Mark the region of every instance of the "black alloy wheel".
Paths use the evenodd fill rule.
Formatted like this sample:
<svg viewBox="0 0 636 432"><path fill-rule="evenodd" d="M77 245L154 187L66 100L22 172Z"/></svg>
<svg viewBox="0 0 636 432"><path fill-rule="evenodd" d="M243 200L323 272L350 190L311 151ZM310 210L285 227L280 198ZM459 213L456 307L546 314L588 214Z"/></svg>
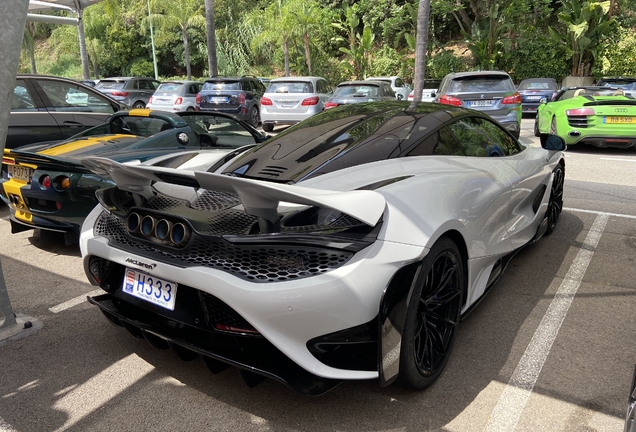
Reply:
<svg viewBox="0 0 636 432"><path fill-rule="evenodd" d="M249 120L250 118L250 123L254 128L258 127L258 126L260 122L260 118L258 109L255 106L251 108Z"/></svg>
<svg viewBox="0 0 636 432"><path fill-rule="evenodd" d="M540 133L538 121L539 121L538 118L539 117L538 112L535 118L533 131L535 137L540 137Z"/></svg>
<svg viewBox="0 0 636 432"><path fill-rule="evenodd" d="M565 172L565 168L560 162L553 172L553 178L550 199L548 204L548 208L546 216L547 218L547 229L545 235L551 234L554 230L557 224L563 208L563 195Z"/></svg>
<svg viewBox="0 0 636 432"><path fill-rule="evenodd" d="M442 372L450 356L459 325L465 287L464 268L461 255L456 245L450 238L443 237L436 242L423 262L418 279L419 286L415 287L407 311L401 345L399 383L407 388L423 389L432 384Z"/></svg>

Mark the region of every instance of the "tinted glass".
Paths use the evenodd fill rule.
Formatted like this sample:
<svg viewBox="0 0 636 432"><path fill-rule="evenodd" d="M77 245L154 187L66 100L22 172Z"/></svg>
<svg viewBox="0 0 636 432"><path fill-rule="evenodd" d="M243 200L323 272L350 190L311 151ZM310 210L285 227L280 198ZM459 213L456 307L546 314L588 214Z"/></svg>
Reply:
<svg viewBox="0 0 636 432"><path fill-rule="evenodd" d="M241 85L239 81L216 81L212 82L204 82L202 90L212 90L216 91L233 90L241 90Z"/></svg>
<svg viewBox="0 0 636 432"><path fill-rule="evenodd" d="M102 80L97 84L96 84L95 88L102 89L123 89L125 84L126 83L122 82L119 83L115 81Z"/></svg>
<svg viewBox="0 0 636 432"><path fill-rule="evenodd" d="M343 86L338 86L334 93L334 97L341 97L345 96L358 97L377 97L379 94L379 87L375 85L345 85Z"/></svg>
<svg viewBox="0 0 636 432"><path fill-rule="evenodd" d="M491 144L499 147L504 155L513 155L518 153L523 150L519 143L501 128L496 124L485 119L475 119L480 126L491 139Z"/></svg>
<svg viewBox="0 0 636 432"><path fill-rule="evenodd" d="M430 135L413 150L407 156L443 155L448 156L464 156L463 151L447 128L442 128L442 129Z"/></svg>
<svg viewBox="0 0 636 432"><path fill-rule="evenodd" d="M499 76L495 75L491 76L483 76L475 76L461 77L453 79L449 86L449 92L453 93L472 92L508 91L513 91L515 90L512 82L510 78L503 76Z"/></svg>
<svg viewBox="0 0 636 432"><path fill-rule="evenodd" d="M313 87L311 82L285 81L278 81L276 82L272 82L269 87L268 92L273 93L313 93Z"/></svg>
<svg viewBox="0 0 636 432"><path fill-rule="evenodd" d="M242 125L237 121L231 118L219 116L214 116L195 114L190 115L182 115L183 119L193 131L197 133L203 144L214 145L222 147L235 148L250 144L254 144L257 142L255 137ZM211 139L204 139L207 137L214 137Z"/></svg>
<svg viewBox="0 0 636 432"><path fill-rule="evenodd" d="M399 78L398 77L395 81L395 86L396 88L403 87L404 85L403 81Z"/></svg>
<svg viewBox="0 0 636 432"><path fill-rule="evenodd" d="M161 119L145 117L123 116L122 117L118 117L111 122L111 129L113 134L126 134L146 137L174 128L171 124Z"/></svg>
<svg viewBox="0 0 636 432"><path fill-rule="evenodd" d="M114 112L113 108L108 100L96 93L75 85L64 82L47 80L38 80L39 84L49 99L51 104L48 108L61 112L89 112L110 113Z"/></svg>
<svg viewBox="0 0 636 432"><path fill-rule="evenodd" d="M17 78L12 99L12 105L11 112L37 111L37 110L30 94L26 87L25 81Z"/></svg>
<svg viewBox="0 0 636 432"><path fill-rule="evenodd" d="M492 122L481 118L463 118L452 124L450 128L467 156L488 157L508 156L520 152L521 148L518 143L498 126Z"/></svg>
<svg viewBox="0 0 636 432"><path fill-rule="evenodd" d="M522 81L518 88L521 90L556 90L556 86L553 82L545 81L536 81L534 82Z"/></svg>

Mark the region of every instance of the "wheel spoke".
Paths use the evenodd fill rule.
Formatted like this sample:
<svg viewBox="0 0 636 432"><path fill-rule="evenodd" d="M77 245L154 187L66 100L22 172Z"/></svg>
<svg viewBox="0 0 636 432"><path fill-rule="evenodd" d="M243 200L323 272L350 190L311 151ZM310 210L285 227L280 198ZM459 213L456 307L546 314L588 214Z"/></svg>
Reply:
<svg viewBox="0 0 636 432"><path fill-rule="evenodd" d="M434 324L442 326L455 326L457 323L457 321L451 317L444 315L443 315L436 313L431 313L427 315L427 317L428 321Z"/></svg>

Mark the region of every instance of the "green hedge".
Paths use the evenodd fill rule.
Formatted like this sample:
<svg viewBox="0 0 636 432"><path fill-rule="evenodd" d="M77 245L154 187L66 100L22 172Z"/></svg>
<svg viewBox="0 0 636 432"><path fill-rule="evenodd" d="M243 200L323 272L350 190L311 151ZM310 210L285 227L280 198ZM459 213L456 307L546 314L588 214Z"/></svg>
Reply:
<svg viewBox="0 0 636 432"><path fill-rule="evenodd" d="M566 55L564 49L546 35L535 35L518 40L515 49L511 50L510 56L507 60L505 67L509 72L511 76L516 83L528 78L555 78L559 83L570 72L565 59Z"/></svg>

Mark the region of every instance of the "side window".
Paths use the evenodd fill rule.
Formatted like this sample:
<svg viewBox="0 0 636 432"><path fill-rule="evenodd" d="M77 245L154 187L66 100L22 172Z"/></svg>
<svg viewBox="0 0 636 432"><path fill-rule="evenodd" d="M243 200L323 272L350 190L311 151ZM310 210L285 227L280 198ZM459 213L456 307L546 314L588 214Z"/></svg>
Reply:
<svg viewBox="0 0 636 432"><path fill-rule="evenodd" d="M492 138L492 145L496 145L500 148L503 155L513 155L522 151L523 149L516 140L515 140L499 126L492 122L485 119L478 119L482 129L485 131L488 136Z"/></svg>
<svg viewBox="0 0 636 432"><path fill-rule="evenodd" d="M190 94L194 94L198 93L197 86L196 84L192 84L189 86L189 90L188 93Z"/></svg>
<svg viewBox="0 0 636 432"><path fill-rule="evenodd" d="M59 112L87 112L114 113L114 110L109 101L102 96L95 92L90 91L76 85L58 81L38 80L39 85L44 91L51 104L47 108Z"/></svg>
<svg viewBox="0 0 636 432"><path fill-rule="evenodd" d="M403 81L399 78L396 78L395 83L395 87L398 88L403 87L404 85Z"/></svg>
<svg viewBox="0 0 636 432"><path fill-rule="evenodd" d="M134 79L132 88L135 90L139 90L141 88L140 86L140 82L139 80L135 80Z"/></svg>
<svg viewBox="0 0 636 432"><path fill-rule="evenodd" d="M432 134L419 144L407 155L410 156L438 155L453 156L464 156L462 149L447 128L442 128Z"/></svg>
<svg viewBox="0 0 636 432"><path fill-rule="evenodd" d="M486 157L507 156L508 154L507 149L500 140L492 136L491 133L496 125L486 120L479 118L469 117L460 119L452 124L450 128L462 147L466 156Z"/></svg>
<svg viewBox="0 0 636 432"><path fill-rule="evenodd" d="M153 90L159 89L158 88L161 82L154 81L150 81L150 85L151 85L150 89Z"/></svg>
<svg viewBox="0 0 636 432"><path fill-rule="evenodd" d="M37 109L29 92L27 88L24 80L17 79L12 98L12 102L11 111L14 112L37 111Z"/></svg>

